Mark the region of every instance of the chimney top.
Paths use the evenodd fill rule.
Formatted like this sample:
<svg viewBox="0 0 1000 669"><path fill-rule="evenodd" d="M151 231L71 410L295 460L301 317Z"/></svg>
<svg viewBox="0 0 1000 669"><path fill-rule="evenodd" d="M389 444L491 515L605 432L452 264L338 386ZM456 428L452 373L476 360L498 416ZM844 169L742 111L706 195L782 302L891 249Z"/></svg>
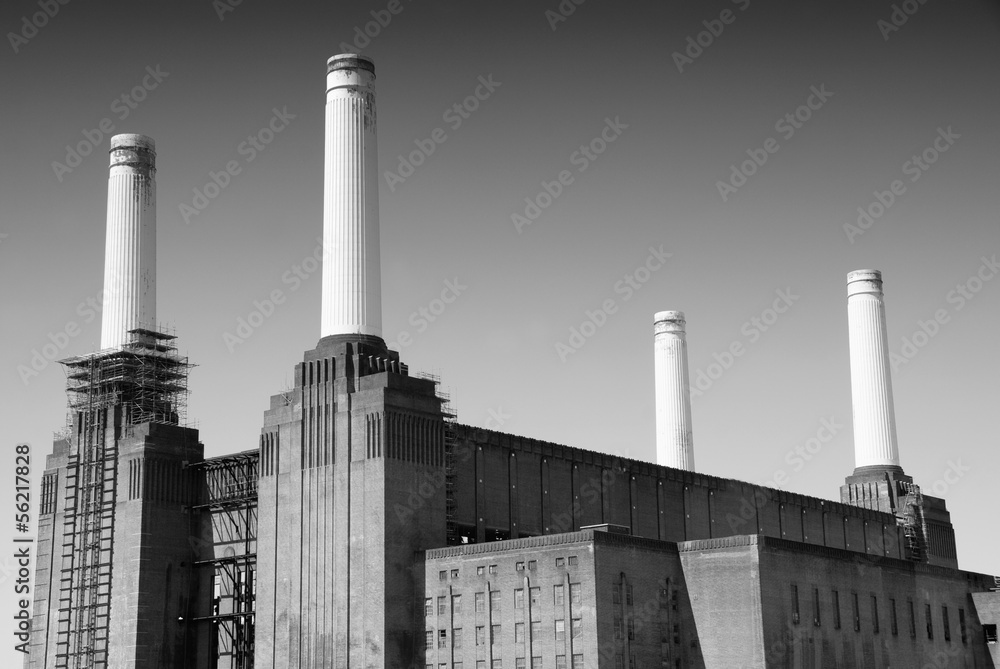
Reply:
<svg viewBox="0 0 1000 669"><path fill-rule="evenodd" d="M686 326L685 314L681 311L670 310L658 312L654 314L654 336L666 332L677 332L684 333Z"/></svg>
<svg viewBox="0 0 1000 669"><path fill-rule="evenodd" d="M144 166L155 169L155 159L156 153L154 140L150 137L139 134L119 134L111 137L110 148L110 167L121 165Z"/></svg>
<svg viewBox="0 0 1000 669"><path fill-rule="evenodd" d="M375 67L372 59L358 54L346 53L336 55L328 59L327 72L328 73L338 70L349 69L361 69L369 71L373 76L375 73Z"/></svg>
<svg viewBox="0 0 1000 669"><path fill-rule="evenodd" d="M859 294L869 293L881 296L883 294L882 285L882 275L879 270L869 269L851 271L847 276L847 281L848 297Z"/></svg>

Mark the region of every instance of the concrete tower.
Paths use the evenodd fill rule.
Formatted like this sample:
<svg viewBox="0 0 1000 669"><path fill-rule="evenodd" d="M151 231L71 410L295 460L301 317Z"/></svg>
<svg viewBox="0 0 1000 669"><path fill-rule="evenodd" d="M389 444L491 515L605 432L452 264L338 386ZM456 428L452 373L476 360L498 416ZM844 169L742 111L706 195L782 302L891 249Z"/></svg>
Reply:
<svg viewBox="0 0 1000 669"><path fill-rule="evenodd" d="M855 460L857 471L869 468L891 468L900 469L890 372L888 342L881 272L877 270L858 270L848 274L847 281Z"/></svg>
<svg viewBox="0 0 1000 669"><path fill-rule="evenodd" d="M154 330L156 326L156 247L155 144L152 138L138 134L118 134L111 139L107 208L106 246L101 349L120 348L127 340L127 330L138 328Z"/></svg>
<svg viewBox="0 0 1000 669"><path fill-rule="evenodd" d="M340 54L328 60L326 86L324 206L324 247L322 320L321 335L358 334L381 337L381 307L376 109L375 102L375 68L371 59L355 54Z"/></svg>
<svg viewBox="0 0 1000 669"><path fill-rule="evenodd" d="M679 311L665 311L654 314L654 351L657 464L690 471L694 470L693 440L691 422L691 404L684 313Z"/></svg>

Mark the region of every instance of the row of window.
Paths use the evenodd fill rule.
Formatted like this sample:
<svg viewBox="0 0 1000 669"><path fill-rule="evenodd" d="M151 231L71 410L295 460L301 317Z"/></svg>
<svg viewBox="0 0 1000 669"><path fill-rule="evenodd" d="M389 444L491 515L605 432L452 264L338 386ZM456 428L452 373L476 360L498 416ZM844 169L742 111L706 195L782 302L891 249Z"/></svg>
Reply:
<svg viewBox="0 0 1000 669"><path fill-rule="evenodd" d="M559 557L555 558L555 567L563 567L568 563L569 566L578 566L578 556L570 556L568 557ZM515 571L521 571L528 570L533 571L537 569L537 560L530 560L528 561L519 561L515 563ZM439 570L439 581L447 581L449 577L453 580L459 578L459 569ZM487 565L481 565L477 567L477 576L484 576L487 571ZM488 565L489 574L494 575L498 573L498 564Z"/></svg>
<svg viewBox="0 0 1000 669"><path fill-rule="evenodd" d="M436 643L437 648L448 649L450 638L451 648L460 649L463 643L463 628L452 628L450 636L448 629L433 630L429 629L425 631L425 644L427 648L433 648ZM565 619L554 620L553 632L555 641L564 641L566 637ZM501 645L502 625L495 624L490 627L490 645ZM487 646L486 626L475 626L475 646ZM520 644L525 643L525 623L514 623L514 642ZM570 620L570 631L572 638L578 638L582 632L582 619L576 618ZM529 627L532 641L538 641L542 634L540 621L531 621Z"/></svg>
<svg viewBox="0 0 1000 669"><path fill-rule="evenodd" d="M567 665L567 655L555 655L555 669L584 669L584 654L573 654L571 658L572 665ZM532 656L530 660L530 665L527 664L528 658L523 657L515 658L514 663L514 669L542 669L544 665L542 656ZM485 659L476 661L475 669L503 669L502 659L494 659L488 663ZM438 669L463 669L463 662L457 661L450 664L446 663L437 664ZM424 669L435 669L435 664L426 664Z"/></svg>
<svg viewBox="0 0 1000 669"><path fill-rule="evenodd" d="M851 592L853 626L855 631L861 631L861 607L858 593ZM880 632L879 598L874 594L870 594L872 629L874 634ZM840 596L838 590L831 590L832 600L833 624L835 629L841 629L841 615ZM819 588L813 588L812 603L813 622L815 626L821 626L821 601ZM792 622L797 625L800 621L799 592L797 584L791 584ZM889 618L891 635L898 636L897 602L895 598L889 598ZM917 632L915 607L912 599L908 598L907 605L909 616L909 633L911 638L916 638ZM948 606L941 606L941 617L945 641L951 641L951 630ZM933 640L934 634L932 604L925 604L925 621L927 638ZM958 617L962 644L967 643L968 636L964 609L958 608Z"/></svg>
<svg viewBox="0 0 1000 669"><path fill-rule="evenodd" d="M565 602L565 588L563 584L553 585L553 605L562 606ZM571 604L581 604L581 583L569 583L569 595ZM492 589L489 593L490 611L499 611L501 607L501 591ZM540 605L541 593L541 587L529 587L528 592L528 598L531 607L536 607ZM514 589L514 599L513 604L515 609L523 609L525 600L525 588ZM486 592L476 592L475 596L475 612L480 613L485 612L486 600ZM453 594L451 598L451 609L454 616L462 613L462 594ZM448 596L438 596L436 604L437 615L448 615ZM435 614L435 604L433 598L424 598L424 614L429 617Z"/></svg>

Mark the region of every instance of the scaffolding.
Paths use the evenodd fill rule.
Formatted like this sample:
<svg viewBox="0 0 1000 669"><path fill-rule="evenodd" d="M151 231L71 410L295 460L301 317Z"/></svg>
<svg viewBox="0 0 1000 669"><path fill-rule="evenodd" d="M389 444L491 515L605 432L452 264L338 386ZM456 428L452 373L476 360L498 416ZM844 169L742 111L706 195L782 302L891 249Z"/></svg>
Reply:
<svg viewBox="0 0 1000 669"><path fill-rule="evenodd" d="M908 559L920 562L924 561L924 554L923 499L919 485L900 481L899 483L901 491L904 495L903 502L901 506L902 515L898 517L901 524L906 542Z"/></svg>
<svg viewBox="0 0 1000 669"><path fill-rule="evenodd" d="M212 513L213 536L228 544L223 555L193 562L197 567L211 570L212 599L211 614L194 618L194 622L210 624L212 632L211 666L227 669L252 669L254 658L258 504L259 451L253 450L194 463L188 467L203 471L205 499L193 508ZM215 527L231 528L232 536L227 537L224 532L215 533Z"/></svg>
<svg viewBox="0 0 1000 669"><path fill-rule="evenodd" d="M441 410L444 421L443 428L443 440L445 471L445 500L447 545L457 545L462 543L456 523L455 476L456 465L457 416L452 406L450 393L443 391L440 384L440 376L429 373L419 373L416 377L432 381L435 385L435 393L441 404Z"/></svg>
<svg viewBox="0 0 1000 669"><path fill-rule="evenodd" d="M178 423L186 404L188 363L170 343L174 336L141 329L129 331L129 341L120 349L112 349L60 361L66 368L70 415L68 436L71 443L66 472L55 667L59 669L101 669L108 666L108 638L111 603L112 570L117 472L118 440L138 424L146 422Z"/></svg>

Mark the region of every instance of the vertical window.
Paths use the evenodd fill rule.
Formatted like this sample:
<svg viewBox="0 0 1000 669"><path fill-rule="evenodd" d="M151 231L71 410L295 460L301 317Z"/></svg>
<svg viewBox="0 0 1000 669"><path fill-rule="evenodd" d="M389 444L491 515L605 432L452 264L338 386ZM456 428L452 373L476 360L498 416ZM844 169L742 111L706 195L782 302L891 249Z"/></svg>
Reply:
<svg viewBox="0 0 1000 669"><path fill-rule="evenodd" d="M501 641L501 625L497 624L491 625L491 645L499 645Z"/></svg>
<svg viewBox="0 0 1000 669"><path fill-rule="evenodd" d="M853 609L854 631L860 631L861 627L860 620L860 610L858 594L856 593L852 593Z"/></svg>
<svg viewBox="0 0 1000 669"><path fill-rule="evenodd" d="M537 607L540 603L540 587L531 587L529 590L530 603L532 607Z"/></svg>
<svg viewBox="0 0 1000 669"><path fill-rule="evenodd" d="M930 604L926 604L925 609L926 626L927 636L928 639L933 639L932 608Z"/></svg>
<svg viewBox="0 0 1000 669"><path fill-rule="evenodd" d="M626 598L626 606L633 606L633 586L630 584L626 584L626 592L625 590Z"/></svg>
<svg viewBox="0 0 1000 669"><path fill-rule="evenodd" d="M877 599L876 595L871 595L871 608L873 629L873 633L877 634L880 630L879 622L878 607Z"/></svg>
<svg viewBox="0 0 1000 669"><path fill-rule="evenodd" d="M814 587L813 592L813 610L814 626L821 626L821 609L819 589Z"/></svg>
<svg viewBox="0 0 1000 669"><path fill-rule="evenodd" d="M457 615L461 613L461 606L462 596L459 594L452 596L452 608L453 614Z"/></svg>
<svg viewBox="0 0 1000 669"><path fill-rule="evenodd" d="M524 623L515 623L515 643L522 644L524 643Z"/></svg>
<svg viewBox="0 0 1000 669"><path fill-rule="evenodd" d="M537 560L531 560L529 561L528 562L528 567L529 571L533 571L537 569Z"/></svg>
<svg viewBox="0 0 1000 669"><path fill-rule="evenodd" d="M493 659L491 665L491 669L502 669L502 660L500 659Z"/></svg>
<svg viewBox="0 0 1000 669"><path fill-rule="evenodd" d="M668 608L669 602L669 592L668 588L659 588L659 606L662 610Z"/></svg>
<svg viewBox="0 0 1000 669"><path fill-rule="evenodd" d="M457 649L462 647L462 628L456 628L452 630L453 647Z"/></svg>
<svg viewBox="0 0 1000 669"><path fill-rule="evenodd" d="M490 591L490 607L491 611L500 611L500 602L501 594L499 590Z"/></svg>
<svg viewBox="0 0 1000 669"><path fill-rule="evenodd" d="M572 604L581 604L581 583L570 583L569 586L570 595L570 599Z"/></svg>
<svg viewBox="0 0 1000 669"><path fill-rule="evenodd" d="M531 669L542 669L543 666L542 661L542 656L533 656L531 660Z"/></svg>
<svg viewBox="0 0 1000 669"><path fill-rule="evenodd" d="M476 669L486 669L486 664L485 660L477 660L476 665Z"/></svg>
<svg viewBox="0 0 1000 669"><path fill-rule="evenodd" d="M571 620L571 630L572 638L578 638L582 631L582 619L577 618Z"/></svg>
<svg viewBox="0 0 1000 669"><path fill-rule="evenodd" d="M451 578L453 579L457 579L459 575L459 570L457 569L452 569L451 572Z"/></svg>
<svg viewBox="0 0 1000 669"><path fill-rule="evenodd" d="M558 606L562 606L564 603L564 587L562 584L553 586L553 599L554 605Z"/></svg>
<svg viewBox="0 0 1000 669"><path fill-rule="evenodd" d="M942 606L942 616L944 632L944 638L946 642L950 642L951 638L949 619L949 614L947 606Z"/></svg>
<svg viewBox="0 0 1000 669"><path fill-rule="evenodd" d="M447 629L443 629L438 631L438 648L443 648L441 649L447 648Z"/></svg>
<svg viewBox="0 0 1000 669"><path fill-rule="evenodd" d="M577 556L569 556L568 561L568 565L571 566L575 566L579 563L578 562Z"/></svg>
<svg viewBox="0 0 1000 669"><path fill-rule="evenodd" d="M522 571L525 569L525 565L524 561L517 561L515 567L516 571Z"/></svg>
<svg viewBox="0 0 1000 669"><path fill-rule="evenodd" d="M961 640L963 644L967 644L967 632L964 609L960 608L959 611L959 620Z"/></svg>
<svg viewBox="0 0 1000 669"><path fill-rule="evenodd" d="M453 663L452 668L453 669L463 669L463 663L460 661L458 661Z"/></svg>
<svg viewBox="0 0 1000 669"><path fill-rule="evenodd" d="M839 597L839 592L836 590L832 590L832 603L834 618L834 629L841 629L841 617Z"/></svg>
<svg viewBox="0 0 1000 669"><path fill-rule="evenodd" d="M565 640L565 620L555 620L554 626L555 632L555 641L561 641Z"/></svg>
<svg viewBox="0 0 1000 669"><path fill-rule="evenodd" d="M624 637L624 623L623 619L616 617L614 620L614 640L622 640Z"/></svg>
<svg viewBox="0 0 1000 669"><path fill-rule="evenodd" d="M439 580L442 581L446 581L447 579L447 571L441 570L443 571L439 571Z"/></svg>
<svg viewBox="0 0 1000 669"><path fill-rule="evenodd" d="M485 626L476 626L475 631L475 635L476 639L475 642L476 646L481 646L485 645Z"/></svg>
<svg viewBox="0 0 1000 669"><path fill-rule="evenodd" d="M618 607L621 603L621 591L620 586L616 584L613 588L613 604Z"/></svg>
<svg viewBox="0 0 1000 669"><path fill-rule="evenodd" d="M888 601L890 601L890 618L891 634L897 637L898 633L898 624L896 608L896 601L893 597Z"/></svg>
<svg viewBox="0 0 1000 669"><path fill-rule="evenodd" d="M477 575L482 577L485 573L485 567L483 566L477 566Z"/></svg>
<svg viewBox="0 0 1000 669"><path fill-rule="evenodd" d="M428 648L433 648L434 640L434 630L425 630L425 646Z"/></svg>
<svg viewBox="0 0 1000 669"><path fill-rule="evenodd" d="M914 603L912 599L908 599L909 619L909 624L910 634L911 638L916 638L916 624Z"/></svg>
<svg viewBox="0 0 1000 669"><path fill-rule="evenodd" d="M563 567L565 563L565 559L562 557L558 557L555 559L555 563L556 567Z"/></svg>
<svg viewBox="0 0 1000 669"><path fill-rule="evenodd" d="M572 657L572 669L584 669L584 658L583 654L574 654Z"/></svg>
<svg viewBox="0 0 1000 669"><path fill-rule="evenodd" d="M541 625L540 621L530 621L530 627L531 641L534 642L540 639L541 630L540 632Z"/></svg>
<svg viewBox="0 0 1000 669"><path fill-rule="evenodd" d="M485 611L485 594L482 592L476 592L475 595L475 609L477 613L481 613Z"/></svg>
<svg viewBox="0 0 1000 669"><path fill-rule="evenodd" d="M997 628L997 624L983 624L983 628L985 640L988 645L996 645L998 640Z"/></svg>
<svg viewBox="0 0 1000 669"><path fill-rule="evenodd" d="M566 655L557 655L555 659L555 669L567 669L566 664Z"/></svg>
<svg viewBox="0 0 1000 669"><path fill-rule="evenodd" d="M526 669L526 659L523 657L515 658L515 669Z"/></svg>
<svg viewBox="0 0 1000 669"><path fill-rule="evenodd" d="M437 599L437 603L438 615L445 615L447 612L447 600L445 596L439 596Z"/></svg>
<svg viewBox="0 0 1000 669"><path fill-rule="evenodd" d="M497 574L497 565L494 564L489 566L489 572L492 576L493 575Z"/></svg>
<svg viewBox="0 0 1000 669"><path fill-rule="evenodd" d="M514 590L514 609L523 609L524 605L524 590L521 588Z"/></svg>
<svg viewBox="0 0 1000 669"><path fill-rule="evenodd" d="M624 669L623 660L623 658L621 654L616 654L615 661L615 669Z"/></svg>
<svg viewBox="0 0 1000 669"><path fill-rule="evenodd" d="M628 637L631 641L635 639L635 631L634 620L630 618L627 622L627 627Z"/></svg>
<svg viewBox="0 0 1000 669"><path fill-rule="evenodd" d="M799 600L798 595L798 588L796 584L792 584L790 587L791 591L791 615L793 624L798 624L800 621Z"/></svg>
<svg viewBox="0 0 1000 669"><path fill-rule="evenodd" d="M424 610L425 616L429 616L433 615L433 602L431 598L426 598L424 604Z"/></svg>

